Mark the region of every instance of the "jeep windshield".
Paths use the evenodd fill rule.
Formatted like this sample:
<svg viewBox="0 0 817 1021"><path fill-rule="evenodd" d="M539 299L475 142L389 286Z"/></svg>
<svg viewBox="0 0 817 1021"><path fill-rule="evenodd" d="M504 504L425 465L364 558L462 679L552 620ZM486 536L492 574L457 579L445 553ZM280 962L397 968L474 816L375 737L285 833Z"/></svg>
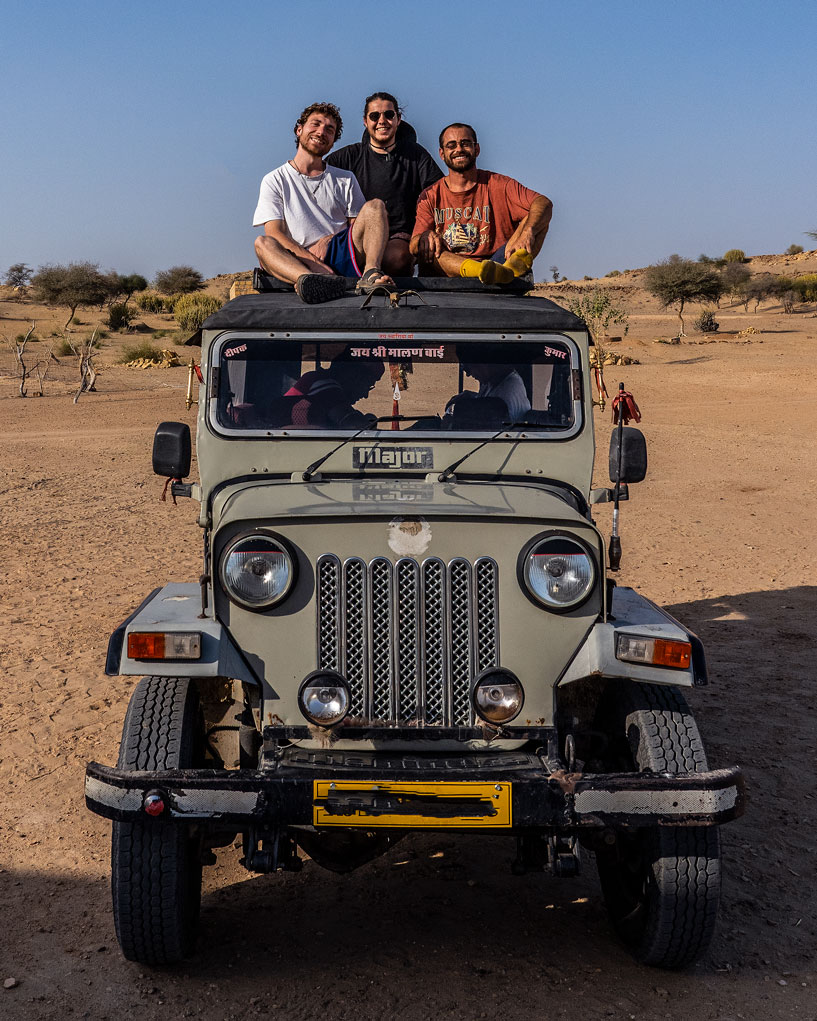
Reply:
<svg viewBox="0 0 817 1021"><path fill-rule="evenodd" d="M219 341L213 354L218 376L211 388L211 420L217 431L232 434L290 435L294 433L346 434L369 428L373 431L451 432L483 435L517 422L538 434L573 434L580 424L581 406L578 383L578 354L574 344L561 335L541 335L523 340L422 337L376 340L371 337L276 339L232 333Z"/></svg>

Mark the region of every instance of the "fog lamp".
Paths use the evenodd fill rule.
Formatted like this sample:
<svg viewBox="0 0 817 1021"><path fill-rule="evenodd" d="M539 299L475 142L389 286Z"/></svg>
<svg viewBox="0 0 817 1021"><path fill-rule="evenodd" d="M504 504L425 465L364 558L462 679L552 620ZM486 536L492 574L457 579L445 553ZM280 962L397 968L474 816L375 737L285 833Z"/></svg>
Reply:
<svg viewBox="0 0 817 1021"><path fill-rule="evenodd" d="M325 670L312 672L304 681L299 692L299 703L303 715L312 722L320 726L330 726L338 723L347 715L350 702L348 686L344 678L338 672Z"/></svg>
<svg viewBox="0 0 817 1021"><path fill-rule="evenodd" d="M491 724L502 724L508 722L518 715L524 702L524 692L521 684L514 674L507 670L491 668L479 674L474 687L473 700L478 715Z"/></svg>

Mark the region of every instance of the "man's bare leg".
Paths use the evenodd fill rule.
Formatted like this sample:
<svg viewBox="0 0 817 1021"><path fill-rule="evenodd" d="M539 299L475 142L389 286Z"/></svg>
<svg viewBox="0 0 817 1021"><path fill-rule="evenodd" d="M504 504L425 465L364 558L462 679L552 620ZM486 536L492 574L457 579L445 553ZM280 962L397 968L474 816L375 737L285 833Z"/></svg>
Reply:
<svg viewBox="0 0 817 1021"><path fill-rule="evenodd" d="M485 284L502 284L510 282L513 278L513 272L502 265L489 259L480 259L444 251L436 259L434 265L440 269L445 276L450 277L463 276L478 279Z"/></svg>
<svg viewBox="0 0 817 1021"><path fill-rule="evenodd" d="M352 242L357 253L363 253L364 268L363 274L373 269L382 270L384 254L388 240L388 219L385 205L381 199L371 199L364 204L352 227ZM393 282L386 272L369 282L388 284Z"/></svg>
<svg viewBox="0 0 817 1021"><path fill-rule="evenodd" d="M306 273L314 273L332 275L331 270L322 263L297 257L274 238L266 235L260 235L255 242L255 250L261 266L265 271L272 274L286 283L294 284L298 277Z"/></svg>
<svg viewBox="0 0 817 1021"><path fill-rule="evenodd" d="M413 269L413 259L410 253L408 242L398 239L389 239L383 255L382 267L385 272L400 276L411 276Z"/></svg>
<svg viewBox="0 0 817 1021"><path fill-rule="evenodd" d="M460 276L460 269L462 265L469 257L456 254L449 251L443 251L435 259L431 265L441 274L448 277L456 277Z"/></svg>

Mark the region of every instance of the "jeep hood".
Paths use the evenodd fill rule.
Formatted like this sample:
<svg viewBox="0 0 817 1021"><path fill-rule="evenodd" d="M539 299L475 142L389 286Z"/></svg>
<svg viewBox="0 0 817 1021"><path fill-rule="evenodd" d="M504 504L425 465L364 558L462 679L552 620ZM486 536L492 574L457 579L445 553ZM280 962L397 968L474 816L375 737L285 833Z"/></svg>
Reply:
<svg viewBox="0 0 817 1021"><path fill-rule="evenodd" d="M223 487L215 494L212 504L212 521L216 528L230 521L314 517L354 518L362 516L453 517L488 518L587 524L587 519L579 512L577 499L567 489L529 485L524 483L432 482L417 480L357 480L341 481L335 478L326 481L298 482L278 480L241 482Z"/></svg>

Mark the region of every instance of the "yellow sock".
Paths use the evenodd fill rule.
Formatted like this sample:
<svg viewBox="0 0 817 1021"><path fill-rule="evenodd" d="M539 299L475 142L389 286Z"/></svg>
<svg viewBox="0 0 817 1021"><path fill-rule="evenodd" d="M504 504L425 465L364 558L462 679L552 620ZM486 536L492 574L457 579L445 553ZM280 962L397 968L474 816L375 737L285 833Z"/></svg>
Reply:
<svg viewBox="0 0 817 1021"><path fill-rule="evenodd" d="M480 275L480 270L482 266L482 262L474 259L467 259L461 264L460 271L460 276L464 278L478 278Z"/></svg>
<svg viewBox="0 0 817 1021"><path fill-rule="evenodd" d="M483 284L505 284L510 282L514 277L513 270L502 264L489 260L483 260L479 273L479 278Z"/></svg>
<svg viewBox="0 0 817 1021"><path fill-rule="evenodd" d="M504 261L504 267L510 270L514 277L518 277L523 276L532 269L533 257L525 250L522 249L515 252Z"/></svg>

